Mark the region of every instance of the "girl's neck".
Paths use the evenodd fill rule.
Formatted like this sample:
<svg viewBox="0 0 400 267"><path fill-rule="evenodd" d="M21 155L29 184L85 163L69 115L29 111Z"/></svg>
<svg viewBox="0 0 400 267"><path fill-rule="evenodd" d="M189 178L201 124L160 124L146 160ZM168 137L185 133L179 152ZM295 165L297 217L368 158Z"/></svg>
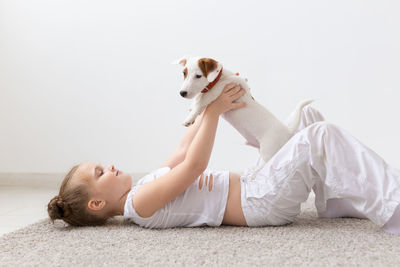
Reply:
<svg viewBox="0 0 400 267"><path fill-rule="evenodd" d="M117 216L125 214L124 213L124 209L126 201L128 194L131 190L130 188L117 202L115 206L115 211L113 216Z"/></svg>

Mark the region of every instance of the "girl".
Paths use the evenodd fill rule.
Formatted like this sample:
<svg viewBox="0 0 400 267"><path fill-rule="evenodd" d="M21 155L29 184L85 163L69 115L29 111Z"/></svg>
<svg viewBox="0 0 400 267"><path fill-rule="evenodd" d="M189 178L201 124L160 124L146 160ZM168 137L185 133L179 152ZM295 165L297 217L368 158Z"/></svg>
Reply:
<svg viewBox="0 0 400 267"><path fill-rule="evenodd" d="M207 107L185 134L178 147L161 167L140 179L136 185L132 187L132 176L119 170L112 165L105 167L88 162L73 167L62 182L59 194L48 203L48 213L52 221L60 218L71 225L78 226L103 224L109 217L121 215L146 228L190 227L206 225L213 226L227 225L248 226L284 225L293 222L300 209L300 204L307 200L311 189L315 194L315 203L319 218L348 217L367 218L390 233L400 233L400 212L398 208L400 201L400 172L389 166L375 153L342 129L325 122L321 114L310 106L304 107L298 131L261 170L257 166L263 163L261 156L254 167L248 169L241 175L226 171L211 171L206 169L212 150L220 114L238 108L243 108L246 103L234 102L244 94L244 89L234 84L228 84L218 98Z"/></svg>

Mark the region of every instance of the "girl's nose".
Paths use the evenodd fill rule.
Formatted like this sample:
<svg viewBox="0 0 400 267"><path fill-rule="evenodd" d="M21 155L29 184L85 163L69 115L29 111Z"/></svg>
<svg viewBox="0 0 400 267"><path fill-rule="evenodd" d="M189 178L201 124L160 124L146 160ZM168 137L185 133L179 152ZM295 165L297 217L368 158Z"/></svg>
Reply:
<svg viewBox="0 0 400 267"><path fill-rule="evenodd" d="M115 168L114 165L110 165L109 167L110 171L114 171Z"/></svg>

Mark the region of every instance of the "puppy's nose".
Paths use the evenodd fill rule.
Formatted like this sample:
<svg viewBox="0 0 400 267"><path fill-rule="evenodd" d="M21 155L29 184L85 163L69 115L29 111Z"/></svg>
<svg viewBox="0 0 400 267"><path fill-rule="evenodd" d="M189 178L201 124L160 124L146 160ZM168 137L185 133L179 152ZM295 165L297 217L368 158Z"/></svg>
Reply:
<svg viewBox="0 0 400 267"><path fill-rule="evenodd" d="M187 92L185 91L180 91L180 95L183 97L185 97L187 94Z"/></svg>

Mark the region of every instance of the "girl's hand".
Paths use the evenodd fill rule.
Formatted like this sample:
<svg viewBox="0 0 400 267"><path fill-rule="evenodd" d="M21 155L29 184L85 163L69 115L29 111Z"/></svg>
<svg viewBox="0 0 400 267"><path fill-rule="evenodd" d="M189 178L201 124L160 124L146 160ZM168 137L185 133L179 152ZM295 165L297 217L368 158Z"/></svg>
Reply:
<svg viewBox="0 0 400 267"><path fill-rule="evenodd" d="M245 89L243 89L240 85L232 83L226 85L222 92L220 96L208 105L207 109L213 110L215 112L219 115L224 113L230 110L246 106L246 102L233 102L238 99L246 93Z"/></svg>

